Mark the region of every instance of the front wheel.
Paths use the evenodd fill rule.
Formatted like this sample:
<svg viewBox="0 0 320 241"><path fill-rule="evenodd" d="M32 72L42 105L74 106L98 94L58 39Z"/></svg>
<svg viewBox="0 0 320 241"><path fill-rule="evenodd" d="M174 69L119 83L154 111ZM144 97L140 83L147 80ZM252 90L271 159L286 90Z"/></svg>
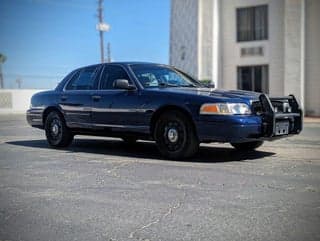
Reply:
<svg viewBox="0 0 320 241"><path fill-rule="evenodd" d="M73 135L71 132L67 127L63 118L61 114L55 111L51 111L48 115L45 122L45 131L48 143L52 146L55 147L65 147L69 145L70 145L73 140Z"/></svg>
<svg viewBox="0 0 320 241"><path fill-rule="evenodd" d="M236 143L230 143L232 146L238 150L243 150L247 151L249 150L253 150L259 147L263 144L263 141L252 141L252 142Z"/></svg>
<svg viewBox="0 0 320 241"><path fill-rule="evenodd" d="M172 159L177 159L188 158L194 155L198 150L199 146L199 142L194 128L191 121L182 113L177 111L170 111L162 114L156 123L155 132L155 139L159 150L161 154L167 158Z"/></svg>

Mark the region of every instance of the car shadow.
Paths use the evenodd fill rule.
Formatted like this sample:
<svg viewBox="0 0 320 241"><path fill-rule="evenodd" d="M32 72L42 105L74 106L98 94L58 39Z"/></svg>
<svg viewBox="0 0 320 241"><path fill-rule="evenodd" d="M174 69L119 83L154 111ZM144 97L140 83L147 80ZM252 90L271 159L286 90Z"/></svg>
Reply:
<svg viewBox="0 0 320 241"><path fill-rule="evenodd" d="M154 142L138 142L130 145L120 140L114 139L75 139L72 145L66 148L60 149L65 151L77 153L86 153L112 155L122 157L144 158L153 159L168 160L161 156ZM224 147L211 146L205 145L207 146L200 146L199 152L192 158L185 160L179 160L186 162L200 162L207 163L241 161L257 159L262 159L262 158L274 155L276 153L258 150L254 151L240 151L236 150L230 146L230 148ZM43 138L38 140L28 140L12 141L6 142L7 144L28 147L48 149L52 149Z"/></svg>

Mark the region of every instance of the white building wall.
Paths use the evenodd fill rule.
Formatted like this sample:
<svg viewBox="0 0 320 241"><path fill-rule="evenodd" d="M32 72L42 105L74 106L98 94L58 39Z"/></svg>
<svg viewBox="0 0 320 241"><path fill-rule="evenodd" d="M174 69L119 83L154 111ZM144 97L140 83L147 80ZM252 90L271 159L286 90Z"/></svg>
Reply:
<svg viewBox="0 0 320 241"><path fill-rule="evenodd" d="M226 89L237 89L237 66L269 65L269 95L279 96L293 94L304 104L305 114L313 116L320 116L320 15L320 0L172 0L170 58L170 64L174 65L199 79L208 79L215 80L213 76L218 76L218 87ZM236 9L240 7L249 7L264 4L268 4L268 40L261 41L237 42L236 37ZM241 48L250 48L253 47L263 47L263 56L251 56L241 57ZM216 42L214 42L215 25L214 18L219 20L218 29L219 36L218 57L214 52ZM185 60L181 59L183 52L183 45L185 49ZM219 68L214 68L217 58ZM218 3L217 12L214 7ZM213 69L218 69L218 73L216 73ZM219 12L218 16L212 16Z"/></svg>
<svg viewBox="0 0 320 241"><path fill-rule="evenodd" d="M170 40L170 64L179 68L183 70L194 77L199 78L198 65L198 36L199 38L198 31L198 0L171 0L171 17Z"/></svg>
<svg viewBox="0 0 320 241"><path fill-rule="evenodd" d="M199 21L198 25L199 27L199 37L198 39L199 43L198 48L199 46L199 80L212 80L212 52L213 38L212 40L213 32L213 0L199 0Z"/></svg>
<svg viewBox="0 0 320 241"><path fill-rule="evenodd" d="M269 67L269 93L272 95L283 95L283 71L284 73L283 49L284 37L283 39L284 23L283 17L284 9L284 4L283 0L230 0L226 1L221 1L221 26L222 39L221 43L222 51L222 80L220 84L220 88L231 89L237 89L237 66L258 65L262 65L267 64ZM267 3L268 7L269 28L268 35L268 40L243 42L237 42L236 37L237 32L236 25L236 9L242 7L262 5ZM241 57L240 53L242 47L263 47L264 56L251 56Z"/></svg>
<svg viewBox="0 0 320 241"><path fill-rule="evenodd" d="M305 111L307 115L320 116L320 0L306 0L306 43L305 41L306 46L305 81Z"/></svg>
<svg viewBox="0 0 320 241"><path fill-rule="evenodd" d="M285 14L284 12L285 26L284 30L285 38L285 46L284 59L285 63L284 84L284 95L293 94L303 103L303 95L302 82L304 78L301 74L302 69L303 53L303 40L301 36L302 26L302 4L303 0L285 0Z"/></svg>

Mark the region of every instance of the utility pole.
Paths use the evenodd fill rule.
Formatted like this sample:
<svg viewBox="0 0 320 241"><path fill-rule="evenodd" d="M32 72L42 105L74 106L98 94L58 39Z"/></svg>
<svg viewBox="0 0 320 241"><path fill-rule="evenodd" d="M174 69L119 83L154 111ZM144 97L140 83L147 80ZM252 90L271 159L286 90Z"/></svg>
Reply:
<svg viewBox="0 0 320 241"><path fill-rule="evenodd" d="M111 47L110 42L108 42L107 47L107 62L110 63L111 61Z"/></svg>
<svg viewBox="0 0 320 241"><path fill-rule="evenodd" d="M100 42L100 47L101 63L103 63L105 62L104 53L104 32L105 32L109 31L110 27L107 23L104 22L103 17L103 0L98 0L98 23L96 27L96 28L99 32Z"/></svg>
<svg viewBox="0 0 320 241"><path fill-rule="evenodd" d="M2 65L6 60L6 56L0 53L0 89L3 89L4 87L4 82L2 70Z"/></svg>
<svg viewBox="0 0 320 241"><path fill-rule="evenodd" d="M21 89L22 82L23 82L21 78L17 78L16 80L17 86L18 84L18 89Z"/></svg>
<svg viewBox="0 0 320 241"><path fill-rule="evenodd" d="M101 59L101 63L104 63L104 38L102 29L100 27L99 31L100 39L100 49ZM103 22L103 0L99 0L98 5L98 13L99 27Z"/></svg>

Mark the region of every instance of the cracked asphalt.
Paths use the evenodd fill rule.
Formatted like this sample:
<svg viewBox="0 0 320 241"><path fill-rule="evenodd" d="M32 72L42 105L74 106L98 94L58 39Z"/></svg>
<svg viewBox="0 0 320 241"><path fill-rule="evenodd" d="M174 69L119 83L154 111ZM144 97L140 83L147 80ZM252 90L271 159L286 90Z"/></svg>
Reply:
<svg viewBox="0 0 320 241"><path fill-rule="evenodd" d="M43 131L28 127L23 115L0 115L0 241L11 240L62 240L105 240L109 241L122 240L161 240L165 241L202 240L320 240L320 123L306 123L301 135L278 141L266 143L255 152L243 153L236 151L227 144L210 144L202 145L199 154L189 161L170 161L162 159L158 153L155 144L150 142L139 142L131 147L116 139L79 136L69 148L59 150L48 147Z"/></svg>

